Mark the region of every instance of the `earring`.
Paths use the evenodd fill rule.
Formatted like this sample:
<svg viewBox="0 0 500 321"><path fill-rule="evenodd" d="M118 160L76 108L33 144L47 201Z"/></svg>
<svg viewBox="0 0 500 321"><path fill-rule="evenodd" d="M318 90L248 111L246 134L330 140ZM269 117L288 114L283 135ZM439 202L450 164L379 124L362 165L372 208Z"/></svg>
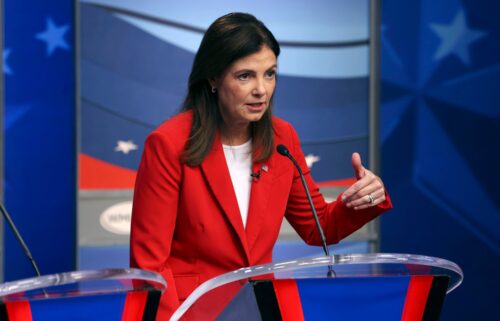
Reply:
<svg viewBox="0 0 500 321"><path fill-rule="evenodd" d="M211 87L211 91L212 93L216 93L216 88L215 87Z"/></svg>

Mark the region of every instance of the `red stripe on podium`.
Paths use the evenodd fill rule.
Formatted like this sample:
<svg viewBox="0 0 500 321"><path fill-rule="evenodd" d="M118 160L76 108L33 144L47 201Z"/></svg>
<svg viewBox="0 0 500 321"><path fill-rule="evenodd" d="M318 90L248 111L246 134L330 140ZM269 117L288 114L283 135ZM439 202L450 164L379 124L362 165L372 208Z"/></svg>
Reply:
<svg viewBox="0 0 500 321"><path fill-rule="evenodd" d="M422 321L425 309L427 303L427 299L431 288L433 280L433 276L412 276L410 280L403 310L401 321Z"/></svg>
<svg viewBox="0 0 500 321"><path fill-rule="evenodd" d="M19 301L15 302L8 302L6 303L6 307L8 318L9 321L32 321L32 317L30 305L28 301Z"/></svg>
<svg viewBox="0 0 500 321"><path fill-rule="evenodd" d="M126 297L125 303L122 316L122 321L142 321L148 294L146 290L142 292L129 292Z"/></svg>
<svg viewBox="0 0 500 321"><path fill-rule="evenodd" d="M301 302L297 286L295 280L289 280L284 279L280 280L273 280L273 283L276 295L282 318L282 321L304 321L304 319Z"/></svg>

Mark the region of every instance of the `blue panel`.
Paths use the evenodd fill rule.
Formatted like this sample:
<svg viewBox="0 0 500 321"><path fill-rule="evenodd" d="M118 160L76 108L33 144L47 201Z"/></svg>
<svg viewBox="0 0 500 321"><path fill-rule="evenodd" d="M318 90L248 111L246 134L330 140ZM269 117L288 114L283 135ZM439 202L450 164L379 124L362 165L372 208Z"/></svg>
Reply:
<svg viewBox="0 0 500 321"><path fill-rule="evenodd" d="M500 278L497 271L500 266L500 196L498 185L500 174L495 168L500 161L500 111L498 107L500 82L500 21L498 17L500 6L499 1L460 1L456 0L432 1L406 1L386 0L383 5L382 58L382 104L381 122L382 132L383 176L395 206L394 210L381 218L381 247L383 252L403 252L430 255L452 260L461 266L465 274L465 282L446 298L441 317L443 321L478 319L477 312L481 311L481 320L493 320L498 318L496 311Z"/></svg>
<svg viewBox="0 0 500 321"><path fill-rule="evenodd" d="M297 283L305 321L347 320L352 321L400 321L410 278L406 277L378 277L376 278L354 278L324 279L297 279Z"/></svg>
<svg viewBox="0 0 500 321"><path fill-rule="evenodd" d="M5 46L9 54L7 58L8 70L4 73L5 91L5 204L37 261L43 274L73 270L75 266L75 188L76 157L74 43L74 1L4 0ZM33 276L33 271L12 233L6 228L4 241L5 251L5 280L11 280Z"/></svg>
<svg viewBox="0 0 500 321"><path fill-rule="evenodd" d="M62 298L31 301L31 309L33 321L66 321L70 320L87 321L101 320L112 321L121 321L126 297L126 293L103 295L85 296L69 298Z"/></svg>

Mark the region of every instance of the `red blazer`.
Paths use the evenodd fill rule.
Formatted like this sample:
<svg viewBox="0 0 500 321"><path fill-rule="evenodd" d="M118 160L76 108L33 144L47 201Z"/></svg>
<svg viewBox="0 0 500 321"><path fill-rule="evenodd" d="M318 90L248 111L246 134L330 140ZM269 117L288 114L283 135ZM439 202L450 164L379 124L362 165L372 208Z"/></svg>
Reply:
<svg viewBox="0 0 500 321"><path fill-rule="evenodd" d="M131 266L161 273L167 281L168 289L162 297L157 320L166 321L185 298L201 283L220 274L243 267L271 262L273 250L284 216L307 244L321 245L309 205L297 172L291 161L275 152L266 162L253 164L253 173L266 166L268 171L261 170L260 179L252 183L246 228L244 228L223 151L219 133L216 137L212 149L200 166L191 167L179 161L189 134L192 120L192 112L184 112L168 120L148 136L136 180L133 206L131 240ZM376 207L357 211L346 208L340 200L327 204L312 179L304 158L296 132L290 124L274 117L275 145L284 144L297 160L305 175L312 197L329 244L336 243L356 230L392 206L389 199Z"/></svg>

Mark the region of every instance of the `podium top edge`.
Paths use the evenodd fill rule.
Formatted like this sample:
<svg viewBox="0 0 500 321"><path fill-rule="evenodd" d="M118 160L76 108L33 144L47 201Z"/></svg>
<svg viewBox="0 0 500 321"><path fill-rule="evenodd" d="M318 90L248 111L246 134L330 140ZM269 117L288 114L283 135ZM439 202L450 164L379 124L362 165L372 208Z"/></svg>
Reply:
<svg viewBox="0 0 500 321"><path fill-rule="evenodd" d="M338 278L355 277L377 277L431 275L444 275L450 278L447 293L451 292L461 284L463 279L463 271L457 264L445 259L423 255L391 253L369 253L367 254L347 254L301 258L267 264L241 268L237 270L220 275L205 282L196 288L194 292L186 299L170 319L172 321L178 320L195 301L210 290L232 282L242 281L269 275L274 279Z"/></svg>
<svg viewBox="0 0 500 321"><path fill-rule="evenodd" d="M0 284L0 301L6 301L30 298L30 294L26 294L26 292L32 291L31 297L47 297L54 294L59 295L64 292L68 295L76 295L117 292L123 292L153 289L161 291L165 290L166 286L166 282L160 274L154 272L138 269L131 268L129 269L105 269L76 271L53 274L13 281Z"/></svg>

